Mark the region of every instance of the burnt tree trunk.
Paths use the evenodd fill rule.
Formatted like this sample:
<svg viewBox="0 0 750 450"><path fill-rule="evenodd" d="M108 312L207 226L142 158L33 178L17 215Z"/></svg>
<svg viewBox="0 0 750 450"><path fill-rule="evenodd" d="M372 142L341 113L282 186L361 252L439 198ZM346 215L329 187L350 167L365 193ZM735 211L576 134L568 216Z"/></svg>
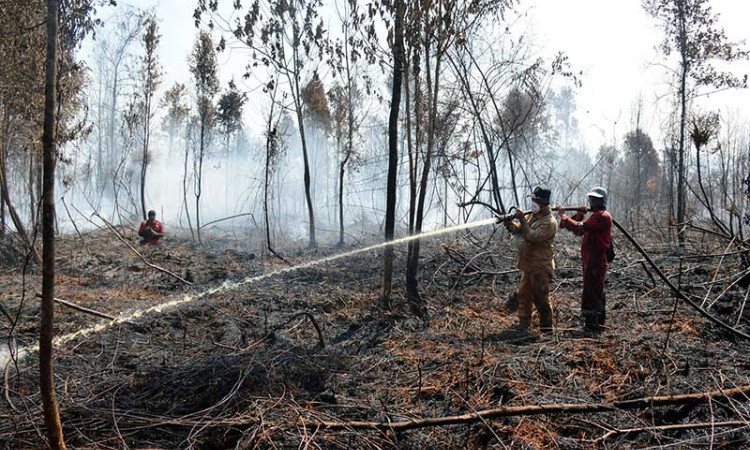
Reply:
<svg viewBox="0 0 750 450"><path fill-rule="evenodd" d="M349 61L349 53L348 40L345 40L345 65L347 80L347 143L346 154L340 165L339 182L339 241L338 246L343 248L345 244L344 231L344 208L343 204L344 192L344 182L345 168L353 153L353 144L355 123L354 122L354 107L352 77ZM348 31L348 24L346 30Z"/></svg>
<svg viewBox="0 0 750 450"><path fill-rule="evenodd" d="M303 154L304 174L304 182L305 196L308 213L309 225L309 248L313 248L316 247L316 237L314 211L311 190L311 178L308 154L304 125L301 108L300 106L297 110L297 115L299 126L299 130Z"/></svg>
<svg viewBox="0 0 750 450"><path fill-rule="evenodd" d="M188 165L190 148L190 144L192 132L192 126L188 126L187 135L185 142L184 173L183 171L183 201L184 207L189 229L191 233L192 239L194 243L196 239L191 220L189 212L188 195L188 186L187 182L188 178Z"/></svg>
<svg viewBox="0 0 750 450"><path fill-rule="evenodd" d="M55 267L55 168L56 158L55 127L57 63L58 17L58 0L47 0L47 50L45 80L45 100L43 142L43 178L42 219L43 255L42 278L42 292L39 353L40 361L40 387L44 419L47 430L47 443L51 449L64 449L65 445L55 392L54 382L53 357Z"/></svg>
<svg viewBox="0 0 750 450"><path fill-rule="evenodd" d="M423 165L419 189L414 234L422 233L422 228L424 216L424 207L435 144L435 138L437 123L438 96L440 83L440 73L442 58L440 45L438 45L433 81L430 60L430 47L425 45L426 78L431 105L427 137L427 147ZM406 284L407 296L411 303L422 302L418 290L418 274L420 250L420 239L409 242L409 247L406 276ZM424 313L422 306L417 309L420 314Z"/></svg>
<svg viewBox="0 0 750 450"><path fill-rule="evenodd" d="M398 126L401 98L401 93L404 64L404 51L403 26L405 11L405 5L404 0L395 0L395 14L393 52L393 80L388 132L389 152L386 199L385 234L386 241L393 241L395 230L396 197L397 185L398 153ZM383 299L389 299L392 293L393 260L394 254L392 246L387 246L384 251L383 292Z"/></svg>
<svg viewBox="0 0 750 450"><path fill-rule="evenodd" d="M200 212L200 198L202 194L202 172L205 148L205 136L206 130L205 117L202 116L200 126L200 145L197 165L194 195L195 195L195 205L196 209L195 214L196 227L195 228L197 239L199 245L202 243L201 238Z"/></svg>
<svg viewBox="0 0 750 450"><path fill-rule="evenodd" d="M264 211L265 227L267 249L273 254L275 254L272 246L269 213L269 196L270 174L272 166L272 158L278 138L276 129L272 126L273 116L274 99L272 97L271 108L267 122L266 135L266 154L264 180L264 202L263 207Z"/></svg>
<svg viewBox="0 0 750 450"><path fill-rule="evenodd" d="M344 187L345 167L351 155L351 147L342 161L340 165L339 172L339 191L338 195L339 205L339 238L338 247L345 247L344 228L344 207L343 203L344 193Z"/></svg>
<svg viewBox="0 0 750 450"><path fill-rule="evenodd" d="M142 157L140 175L140 193L142 220L147 220L146 193L146 188L147 170L150 163L150 154L149 150L150 140L150 125L152 104L153 92L151 88L153 80L149 71L149 73L144 94L143 138Z"/></svg>

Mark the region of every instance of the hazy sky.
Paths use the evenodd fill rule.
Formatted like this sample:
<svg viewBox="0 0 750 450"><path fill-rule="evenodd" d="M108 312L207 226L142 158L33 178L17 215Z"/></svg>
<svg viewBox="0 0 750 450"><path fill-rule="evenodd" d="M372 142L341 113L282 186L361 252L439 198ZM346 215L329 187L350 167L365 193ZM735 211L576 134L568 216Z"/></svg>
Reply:
<svg viewBox="0 0 750 450"><path fill-rule="evenodd" d="M647 15L642 8L640 0L534 0L523 2L522 8L527 8L534 31L540 44L548 51L564 50L569 56L572 64L584 72L583 85L578 91L578 115L589 150L597 148L605 135L611 143L613 128L620 137L630 128L634 101L639 95L643 96L644 110L646 114L644 125L660 148L659 126L670 107L666 94L670 93L669 79L663 56L658 48L665 37L657 21ZM750 30L747 26L747 20L750 16L750 0L712 0L713 9L720 14L720 21L731 40L750 40ZM715 94L701 101L705 108L738 109L745 107L750 101L750 90L734 91ZM745 61L733 64L733 70L750 75L750 62Z"/></svg>
<svg viewBox="0 0 750 450"><path fill-rule="evenodd" d="M639 0L523 0L516 11L525 15L522 26L529 30L541 54L548 55L563 51L567 54L574 69L583 71L583 86L577 90L578 117L586 148L592 153L604 142L611 142L615 132L619 140L630 127L634 101L639 95L643 97L645 114L642 125L653 137L658 148L662 145L658 127L668 111L669 106L665 96L669 91L667 70L661 64L665 62L658 50L663 34L656 21L645 14ZM163 86L189 79L186 62L196 32L191 15L197 2L193 0L129 0L128 4L143 8L154 7L159 17L162 36L160 51L166 74ZM731 40L750 40L750 29L746 23L750 15L750 0L713 0L714 10L722 15L720 21ZM707 109L740 110L750 102L750 90L715 94L702 101ZM240 80L247 56L237 52L226 51L219 56L221 76L225 81L232 77ZM248 116L250 129L258 130L262 127L255 123L261 112L261 102L250 102ZM744 61L733 66L739 73L750 73L750 62Z"/></svg>

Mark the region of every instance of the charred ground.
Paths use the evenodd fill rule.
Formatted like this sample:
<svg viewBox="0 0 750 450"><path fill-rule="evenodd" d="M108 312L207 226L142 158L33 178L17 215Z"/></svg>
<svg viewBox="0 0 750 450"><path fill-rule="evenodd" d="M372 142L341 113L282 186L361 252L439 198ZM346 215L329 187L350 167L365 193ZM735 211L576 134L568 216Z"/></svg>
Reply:
<svg viewBox="0 0 750 450"><path fill-rule="evenodd" d="M639 255L621 242L608 278L608 331L598 338L578 333L580 274L577 241L565 236L557 240L557 274L553 282L556 328L554 335L520 337L508 332L514 320L504 308L505 299L515 288L518 276L513 270L514 242L480 233L426 241L421 278L431 317L426 322L416 319L399 297L387 305L379 298L381 256L375 252L270 278L136 320L59 347L55 361L62 420L71 448L144 447L173 448L295 447L306 444L327 448L508 448L741 447L750 437L745 425L724 426L721 422L746 420L747 402L719 398L707 403L589 414L561 414L506 418L400 432L319 430L313 423L357 420L392 421L463 414L503 406L567 403L599 403L661 395L701 392L750 384L748 345L680 305L673 317L674 297L645 271ZM199 249L173 238L166 249L143 253L151 262L195 281L192 287L150 269L107 232L88 233L85 247L74 237L60 240L57 297L112 315L150 306L213 286L286 267L282 261L235 250L234 242ZM8 367L4 398L0 404L0 442L5 449L42 446L36 355ZM36 342L38 329L37 270L22 271L8 267L0 278L5 306L20 318L13 333L20 346ZM668 276L699 301L704 298L720 262L714 257L679 259L667 245L649 247ZM746 290L737 283L709 311L733 325ZM65 334L101 321L58 305L57 334ZM742 260L730 255L719 269L709 302L736 280ZM679 431L651 430L605 436L611 430L700 422L719 424L712 427ZM723 253L727 244L706 238L688 247L690 255ZM310 261L338 250L288 254L293 262ZM398 264L403 264L405 249L397 248ZM745 316L738 328L748 332ZM321 327L323 347L315 327Z"/></svg>

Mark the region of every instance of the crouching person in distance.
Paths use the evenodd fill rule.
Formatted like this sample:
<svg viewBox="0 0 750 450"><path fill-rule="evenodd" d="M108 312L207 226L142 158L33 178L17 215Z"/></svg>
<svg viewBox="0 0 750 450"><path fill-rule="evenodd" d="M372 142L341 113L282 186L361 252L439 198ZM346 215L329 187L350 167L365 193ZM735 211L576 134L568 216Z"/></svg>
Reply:
<svg viewBox="0 0 750 450"><path fill-rule="evenodd" d="M148 219L142 222L139 227L138 234L141 238L139 242L140 245L159 246L163 244L162 239L165 235L165 231L163 223L157 220L156 219L156 212L151 209L148 213Z"/></svg>
<svg viewBox="0 0 750 450"><path fill-rule="evenodd" d="M582 236L583 286L581 306L585 332L600 333L604 328L606 317L605 277L609 261L607 254L611 244L612 216L606 211L607 201L607 191L601 187L597 187L587 194L590 208L593 214L586 220L582 221L586 212L585 206L571 218L565 215L561 207L558 210L561 228L567 229L578 236Z"/></svg>
<svg viewBox="0 0 750 450"><path fill-rule="evenodd" d="M535 306L538 313L541 332L551 332L553 327L552 310L550 299L550 282L555 270L553 241L557 230L557 221L552 215L549 207L551 194L549 189L541 187L536 187L531 196L531 207L532 213L526 215L519 211L515 215L514 220L506 220L504 223L509 232L522 237L517 262L517 266L522 272L520 287L516 295L518 304L519 331L527 331L531 323L532 310Z"/></svg>

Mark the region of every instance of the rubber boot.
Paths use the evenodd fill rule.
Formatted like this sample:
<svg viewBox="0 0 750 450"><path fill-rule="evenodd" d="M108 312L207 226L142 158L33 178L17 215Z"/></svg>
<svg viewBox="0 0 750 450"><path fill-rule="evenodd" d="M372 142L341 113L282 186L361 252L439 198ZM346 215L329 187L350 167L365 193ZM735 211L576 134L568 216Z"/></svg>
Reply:
<svg viewBox="0 0 750 450"><path fill-rule="evenodd" d="M597 334L601 333L603 329L600 323L600 315L596 313L589 312L583 313L584 325L583 329L584 333L591 334Z"/></svg>
<svg viewBox="0 0 750 450"><path fill-rule="evenodd" d="M510 294L508 299L505 304L506 309L509 314L515 314L518 309L519 302L518 301L517 293L515 292L514 292Z"/></svg>

